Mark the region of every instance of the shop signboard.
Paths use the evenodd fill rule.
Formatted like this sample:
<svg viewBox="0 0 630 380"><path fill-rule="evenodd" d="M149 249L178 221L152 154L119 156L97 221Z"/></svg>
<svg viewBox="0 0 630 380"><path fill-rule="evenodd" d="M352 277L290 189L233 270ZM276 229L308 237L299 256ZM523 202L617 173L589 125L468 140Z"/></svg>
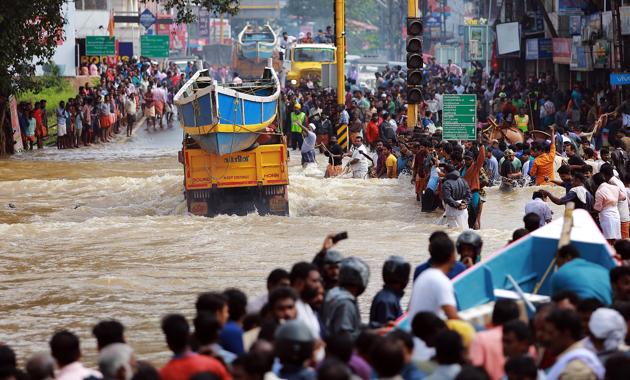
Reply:
<svg viewBox="0 0 630 380"><path fill-rule="evenodd" d="M528 60L547 59L551 59L553 55L552 46L552 39L548 38L538 38L534 39L526 39L526 59Z"/></svg>
<svg viewBox="0 0 630 380"><path fill-rule="evenodd" d="M630 73L611 73L610 76L610 84L614 86L617 85L630 85Z"/></svg>
<svg viewBox="0 0 630 380"><path fill-rule="evenodd" d="M574 36L572 41L571 54L570 66L570 70L575 71L588 71L592 70L592 57L588 46L583 44L580 36Z"/></svg>
<svg viewBox="0 0 630 380"><path fill-rule="evenodd" d="M588 0L557 0L557 6L556 8L560 14L582 13L588 2Z"/></svg>
<svg viewBox="0 0 630 380"><path fill-rule="evenodd" d="M552 38L553 62L555 64L571 64L571 49L572 43L570 38Z"/></svg>

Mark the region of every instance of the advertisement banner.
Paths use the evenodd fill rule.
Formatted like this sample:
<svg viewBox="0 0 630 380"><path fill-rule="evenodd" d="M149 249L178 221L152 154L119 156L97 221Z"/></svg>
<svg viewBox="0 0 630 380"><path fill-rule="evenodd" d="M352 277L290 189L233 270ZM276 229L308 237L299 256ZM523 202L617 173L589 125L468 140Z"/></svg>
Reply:
<svg viewBox="0 0 630 380"><path fill-rule="evenodd" d="M525 55L526 60L536 60L539 58L538 43L538 39L527 39L526 42L526 57Z"/></svg>
<svg viewBox="0 0 630 380"><path fill-rule="evenodd" d="M231 27L228 19L215 18L211 18L209 24L209 44L218 44L222 42L224 44L231 44Z"/></svg>
<svg viewBox="0 0 630 380"><path fill-rule="evenodd" d="M602 31L603 35L602 37L606 39L611 40L613 39L612 16L612 12L610 11L605 11L607 12L602 12Z"/></svg>
<svg viewBox="0 0 630 380"><path fill-rule="evenodd" d="M571 48L572 44L571 39L567 38L552 38L553 63L558 64L571 64Z"/></svg>
<svg viewBox="0 0 630 380"><path fill-rule="evenodd" d="M593 46L592 54L593 58L593 68L610 68L610 41L603 39L599 39L601 40L597 40Z"/></svg>
<svg viewBox="0 0 630 380"><path fill-rule="evenodd" d="M187 34L186 24L169 24L170 48L172 50L177 50L181 51L185 50L186 46L186 32Z"/></svg>
<svg viewBox="0 0 630 380"><path fill-rule="evenodd" d="M536 39L526 39L526 60L551 59L553 55L552 46L552 39L546 38L540 38Z"/></svg>
<svg viewBox="0 0 630 380"><path fill-rule="evenodd" d="M519 22L512 22L510 23L498 24L496 28L498 48L498 54L501 55L520 51L520 43Z"/></svg>
<svg viewBox="0 0 630 380"><path fill-rule="evenodd" d="M538 41L539 59L552 59L553 55L553 50L552 39L550 38L539 38Z"/></svg>
<svg viewBox="0 0 630 380"><path fill-rule="evenodd" d="M582 26L582 16L580 15L573 15L569 16L569 33L571 36L575 35L579 35L581 34Z"/></svg>
<svg viewBox="0 0 630 380"><path fill-rule="evenodd" d="M204 8L203 8L199 10L199 15L197 23L198 27L198 37L201 39L207 39L209 36L209 25L210 17L208 11Z"/></svg>
<svg viewBox="0 0 630 380"><path fill-rule="evenodd" d="M466 60L468 61L485 60L485 34L486 27L480 26L469 26L468 29L468 47L466 56Z"/></svg>
<svg viewBox="0 0 630 380"><path fill-rule="evenodd" d="M570 70L575 71L592 71L592 57L589 50L588 46L582 44L582 40L580 36L574 36L572 42L571 53Z"/></svg>
<svg viewBox="0 0 630 380"><path fill-rule="evenodd" d="M621 6L619 9L620 16L621 34L624 35L630 35L630 6Z"/></svg>
<svg viewBox="0 0 630 380"><path fill-rule="evenodd" d="M614 73L610 74L610 84L614 86L617 85L630 85L630 74L622 73Z"/></svg>

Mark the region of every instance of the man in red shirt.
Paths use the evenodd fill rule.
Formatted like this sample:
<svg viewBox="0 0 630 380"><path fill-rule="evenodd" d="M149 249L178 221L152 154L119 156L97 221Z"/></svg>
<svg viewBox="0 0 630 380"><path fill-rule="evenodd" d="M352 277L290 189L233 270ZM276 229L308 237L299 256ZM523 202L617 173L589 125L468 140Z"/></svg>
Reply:
<svg viewBox="0 0 630 380"><path fill-rule="evenodd" d="M366 138L368 143L373 150L376 142L379 138L379 125L381 124L382 120L379 118L377 113L374 113L371 118L371 120L367 123L366 132Z"/></svg>
<svg viewBox="0 0 630 380"><path fill-rule="evenodd" d="M203 372L210 372L216 375L222 380L231 380L230 376L223 364L214 358L192 352L188 343L190 332L190 327L184 316L177 314L172 314L165 317L162 321L162 330L165 335L167 344L169 348L174 354L173 358L160 370L160 376L161 380L189 380L191 376Z"/></svg>

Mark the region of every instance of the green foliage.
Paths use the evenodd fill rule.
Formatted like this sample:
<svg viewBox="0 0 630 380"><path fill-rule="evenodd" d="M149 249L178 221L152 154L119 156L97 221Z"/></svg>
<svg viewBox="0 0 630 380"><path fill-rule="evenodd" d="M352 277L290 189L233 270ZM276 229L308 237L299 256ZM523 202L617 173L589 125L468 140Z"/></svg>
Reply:
<svg viewBox="0 0 630 380"><path fill-rule="evenodd" d="M23 91L37 88L41 83L34 78L35 65L47 62L52 56L57 45L57 36L62 34L63 26L65 22L61 13L62 5L67 0L29 0L27 1L19 1L17 5L15 1L0 1L0 44L2 51L0 55L0 96L4 97Z"/></svg>
<svg viewBox="0 0 630 380"><path fill-rule="evenodd" d="M194 11L194 7L202 7L207 9L210 13L214 13L216 16L223 14L235 15L239 9L239 0L163 0L159 2L168 10L175 9L176 13L175 21L178 23L183 23L187 24L195 21L197 17ZM141 0L141 2L145 3L150 0Z"/></svg>
<svg viewBox="0 0 630 380"><path fill-rule="evenodd" d="M357 26L347 24L346 27L347 36L346 41L349 54L355 54L362 55L375 53L378 48L379 42L379 31L369 31ZM375 0L345 0L346 20L355 20L380 27L379 22L379 16L384 10L379 6Z"/></svg>
<svg viewBox="0 0 630 380"><path fill-rule="evenodd" d="M60 71L59 67L52 61L51 61L45 65L49 70L50 74L45 76L41 77L40 81L42 86L46 88L57 88L61 90L63 87L64 82L60 75Z"/></svg>

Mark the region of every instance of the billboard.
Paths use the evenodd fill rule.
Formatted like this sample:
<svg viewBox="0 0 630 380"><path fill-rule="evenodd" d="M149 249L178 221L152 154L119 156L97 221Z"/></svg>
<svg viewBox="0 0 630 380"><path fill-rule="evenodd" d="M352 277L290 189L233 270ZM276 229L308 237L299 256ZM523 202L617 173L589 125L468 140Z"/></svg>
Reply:
<svg viewBox="0 0 630 380"><path fill-rule="evenodd" d="M498 50L498 54L501 55L512 53L520 51L520 30L518 22L513 22L509 23L499 24L496 27Z"/></svg>

